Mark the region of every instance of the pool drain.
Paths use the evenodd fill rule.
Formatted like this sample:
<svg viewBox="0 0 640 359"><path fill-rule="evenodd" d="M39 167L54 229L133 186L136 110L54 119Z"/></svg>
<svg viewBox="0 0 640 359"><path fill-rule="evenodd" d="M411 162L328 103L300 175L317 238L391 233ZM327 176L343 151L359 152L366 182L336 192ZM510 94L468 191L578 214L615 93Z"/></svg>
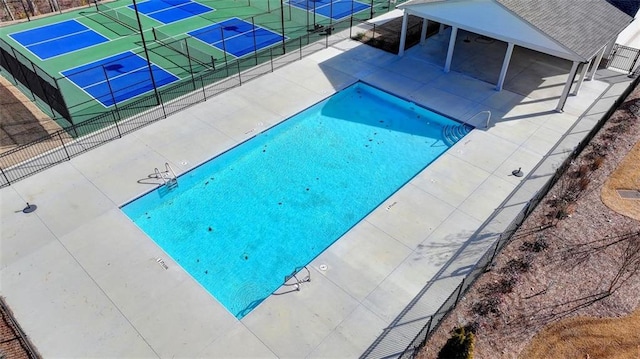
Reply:
<svg viewBox="0 0 640 359"><path fill-rule="evenodd" d="M321 264L319 267L320 270L322 271L326 271L328 268L329 267L325 264Z"/></svg>

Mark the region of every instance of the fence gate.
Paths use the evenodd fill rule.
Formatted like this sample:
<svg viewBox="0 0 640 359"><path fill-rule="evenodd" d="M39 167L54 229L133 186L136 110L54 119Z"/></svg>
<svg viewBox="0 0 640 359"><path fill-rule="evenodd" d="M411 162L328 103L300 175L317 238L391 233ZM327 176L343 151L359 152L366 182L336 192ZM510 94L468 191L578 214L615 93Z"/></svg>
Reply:
<svg viewBox="0 0 640 359"><path fill-rule="evenodd" d="M632 73L635 68L640 56L640 49L637 49L617 44L615 44L609 56L609 60L607 64L607 69L609 67L625 71Z"/></svg>

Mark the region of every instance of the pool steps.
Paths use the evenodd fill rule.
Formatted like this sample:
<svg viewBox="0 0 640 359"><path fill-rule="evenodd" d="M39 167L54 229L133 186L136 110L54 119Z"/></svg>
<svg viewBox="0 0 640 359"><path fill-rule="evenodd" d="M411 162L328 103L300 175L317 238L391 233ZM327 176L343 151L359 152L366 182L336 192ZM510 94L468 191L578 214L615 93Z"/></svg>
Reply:
<svg viewBox="0 0 640 359"><path fill-rule="evenodd" d="M447 125L443 127L442 133L444 142L451 146L453 145L469 133L473 128L472 126L464 124L460 124L458 125Z"/></svg>

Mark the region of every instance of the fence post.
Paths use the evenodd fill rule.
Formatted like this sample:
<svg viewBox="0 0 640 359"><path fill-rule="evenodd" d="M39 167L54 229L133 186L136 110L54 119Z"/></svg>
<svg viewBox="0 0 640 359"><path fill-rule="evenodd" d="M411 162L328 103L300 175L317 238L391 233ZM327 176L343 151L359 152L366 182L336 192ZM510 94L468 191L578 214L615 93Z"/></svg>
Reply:
<svg viewBox="0 0 640 359"><path fill-rule="evenodd" d="M274 64L273 55L273 51L274 50L270 49L269 48L270 56L271 72L275 71L274 70Z"/></svg>
<svg viewBox="0 0 640 359"><path fill-rule="evenodd" d="M257 67L258 63L258 59L257 46L256 35L255 26L254 17L251 17L252 25L253 40L254 50L255 64Z"/></svg>
<svg viewBox="0 0 640 359"><path fill-rule="evenodd" d="M1 172L6 181L9 186L11 183L6 175L3 170L1 166L0 169L0 174Z"/></svg>
<svg viewBox="0 0 640 359"><path fill-rule="evenodd" d="M189 48L189 46L187 42L187 38L183 38L187 57L189 67L189 71L191 76L194 92L197 89L196 86L191 59Z"/></svg>
<svg viewBox="0 0 640 359"><path fill-rule="evenodd" d="M464 284L467 277L465 276L459 286L458 295L457 293L456 299L454 305L454 307L457 306L458 302L459 302L460 296L461 295Z"/></svg>
<svg viewBox="0 0 640 359"><path fill-rule="evenodd" d="M629 69L629 74L631 74L632 73L634 68L637 61L640 56L640 51L638 51L637 50L636 55Z"/></svg>
<svg viewBox="0 0 640 359"><path fill-rule="evenodd" d="M242 85L242 81L241 74L240 64L239 60L236 60L238 75L239 80L239 84L240 86Z"/></svg>
<svg viewBox="0 0 640 359"><path fill-rule="evenodd" d="M110 92L113 103L114 108L117 119L115 118L114 117L114 121L116 124L116 128L117 126L117 121L121 119L119 113L116 100L111 84L109 80L107 71L105 66L103 65L102 65L104 76L105 74L105 80L108 86L109 92ZM121 137L120 132L118 128L118 132L120 139Z"/></svg>
<svg viewBox="0 0 640 359"><path fill-rule="evenodd" d="M498 240L496 243L496 247L495 245L494 251L490 259L485 268L485 270L494 263L493 262L493 261L496 255L498 250L498 246L500 245L501 237L503 236L499 236Z"/></svg>
<svg viewBox="0 0 640 359"><path fill-rule="evenodd" d="M65 152L67 156L67 159L70 160L70 156L68 151L63 140L61 136L61 131L58 131L58 136Z"/></svg>

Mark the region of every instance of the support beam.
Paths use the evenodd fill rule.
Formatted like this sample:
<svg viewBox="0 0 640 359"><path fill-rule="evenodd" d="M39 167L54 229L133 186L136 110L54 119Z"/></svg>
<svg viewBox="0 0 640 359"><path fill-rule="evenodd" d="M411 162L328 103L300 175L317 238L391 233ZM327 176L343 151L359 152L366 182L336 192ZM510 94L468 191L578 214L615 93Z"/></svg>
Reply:
<svg viewBox="0 0 640 359"><path fill-rule="evenodd" d="M583 63L582 66L579 79L573 92L572 91L572 95L577 95L584 80L588 69L591 63L591 59L588 63Z"/></svg>
<svg viewBox="0 0 640 359"><path fill-rule="evenodd" d="M398 56L403 56L405 48L407 31L408 21L408 14L406 10L407 9L403 9L403 18L401 30L400 41L399 45Z"/></svg>
<svg viewBox="0 0 640 359"><path fill-rule="evenodd" d="M420 40L420 44L423 46L426 40L427 30L428 24L428 20L427 18L423 18L421 35Z"/></svg>
<svg viewBox="0 0 640 359"><path fill-rule="evenodd" d="M574 61L566 82L564 88L557 106L555 110L558 112L563 112L564 106L572 85L575 78L579 62Z"/></svg>
<svg viewBox="0 0 640 359"><path fill-rule="evenodd" d="M594 64L593 64L591 72L589 76L589 80L593 80L595 75L595 74L599 68L599 66L604 55L606 50L606 46L602 48L602 50L597 57Z"/></svg>
<svg viewBox="0 0 640 359"><path fill-rule="evenodd" d="M440 23L438 31L438 33L442 33L444 31L445 27L446 26L442 23Z"/></svg>
<svg viewBox="0 0 640 359"><path fill-rule="evenodd" d="M447 55L444 67L444 72L447 73L451 70L450 69L451 63L454 49L457 35L458 28L452 25Z"/></svg>
<svg viewBox="0 0 640 359"><path fill-rule="evenodd" d="M503 61L502 67L500 73L496 88L497 91L501 91L503 87L507 72L514 46L514 43L510 42L509 41L508 45Z"/></svg>

